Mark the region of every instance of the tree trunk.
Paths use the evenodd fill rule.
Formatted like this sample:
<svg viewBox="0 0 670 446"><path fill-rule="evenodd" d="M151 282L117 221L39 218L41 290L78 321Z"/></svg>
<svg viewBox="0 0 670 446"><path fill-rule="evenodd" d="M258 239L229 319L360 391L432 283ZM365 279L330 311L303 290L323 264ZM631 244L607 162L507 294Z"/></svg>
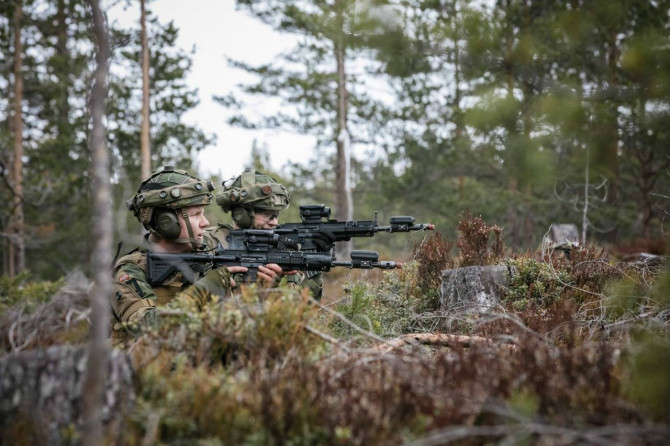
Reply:
<svg viewBox="0 0 670 446"><path fill-rule="evenodd" d="M460 106L461 98L462 94L460 85L461 83L461 69L460 65L461 61L460 50L460 42L457 37L454 41L454 50L453 54L454 60L454 102L452 106L454 122L456 126L455 135L455 140L460 140L465 133L464 114ZM454 11L456 8L454 5Z"/></svg>
<svg viewBox="0 0 670 446"><path fill-rule="evenodd" d="M337 95L338 102L337 113L337 136L336 145L337 149L336 168L336 207L335 218L339 220L353 220L353 202L351 186L351 143L347 123L348 93L346 87L345 59L346 55L343 40L335 44L335 52L337 67L338 90ZM336 251L339 258L348 258L351 252L353 244L351 241L337 243Z"/></svg>
<svg viewBox="0 0 670 446"><path fill-rule="evenodd" d="M514 273L513 267L500 265L496 266L473 266L447 270L442 271L442 280L440 292L440 307L446 311L487 312L494 308L499 304L501 292L505 289Z"/></svg>
<svg viewBox="0 0 670 446"><path fill-rule="evenodd" d="M150 129L150 124L149 117L150 113L149 108L149 55L146 22L146 15L145 0L140 0L141 12L140 20L141 22L141 37L142 59L142 75L143 81L141 139L141 173L142 179L148 178L151 173Z"/></svg>
<svg viewBox="0 0 670 446"><path fill-rule="evenodd" d="M619 140L618 107L618 103L614 101L610 101L605 106L607 109L606 119L608 132L607 137L605 160L608 168L608 174L611 175L611 187L608 196L608 200L611 204L615 204L619 201L620 193L620 171L618 147ZM609 77L608 81L610 90L614 90L619 88L619 83L617 73L619 69L617 65L619 61L619 49L617 45L617 37L616 33L610 33L608 45L608 65Z"/></svg>
<svg viewBox="0 0 670 446"><path fill-rule="evenodd" d="M109 329L109 298L112 294L112 287L110 279L112 256L111 249L112 241L111 194L109 160L109 154L105 145L105 130L103 126L107 88L108 62L110 53L108 33L103 15L97 0L89 0L93 18L93 26L96 38L96 71L90 99L90 109L92 125L90 144L94 190L93 238L96 242L92 263L94 274L94 285L90 291L91 315L90 341L84 386L83 401L83 421L82 444L91 446L103 443L102 415L104 391L107 380L109 353L106 341Z"/></svg>
<svg viewBox="0 0 670 446"><path fill-rule="evenodd" d="M587 144L586 151L586 161L584 173L584 202L582 214L582 231L581 240L582 246L586 246L586 238L589 222L588 224L589 196L589 186L590 188L589 179L590 157L590 148Z"/></svg>
<svg viewBox="0 0 670 446"><path fill-rule="evenodd" d="M9 257L9 275L13 276L24 269L25 263L24 223L23 204L23 179L22 175L23 169L23 117L22 113L23 91L22 59L23 55L22 38L22 1L17 1L15 6L13 22L14 34L14 115L13 123L14 137L14 156L11 175L14 192L10 230Z"/></svg>

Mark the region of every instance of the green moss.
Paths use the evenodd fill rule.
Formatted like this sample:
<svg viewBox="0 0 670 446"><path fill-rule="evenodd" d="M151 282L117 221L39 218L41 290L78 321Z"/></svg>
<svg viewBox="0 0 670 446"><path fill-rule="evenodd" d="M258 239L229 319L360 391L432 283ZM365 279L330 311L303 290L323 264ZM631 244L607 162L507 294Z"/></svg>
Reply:
<svg viewBox="0 0 670 446"><path fill-rule="evenodd" d="M507 259L506 264L513 267L514 272L504 295L503 301L511 303L518 311L526 308L530 301L541 307L546 308L559 299L566 285L571 282L570 276L562 270L554 270L546 263L527 257L523 257L515 259Z"/></svg>

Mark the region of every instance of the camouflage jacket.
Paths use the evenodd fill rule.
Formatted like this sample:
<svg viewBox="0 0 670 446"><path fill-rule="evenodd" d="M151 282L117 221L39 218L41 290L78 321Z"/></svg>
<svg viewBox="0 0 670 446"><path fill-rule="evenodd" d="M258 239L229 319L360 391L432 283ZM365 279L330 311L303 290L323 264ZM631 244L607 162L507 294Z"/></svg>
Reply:
<svg viewBox="0 0 670 446"><path fill-rule="evenodd" d="M300 270L298 273L284 276L290 286L298 286L310 288L312 295L316 299L321 299L322 295L322 274L320 273L313 277L309 278ZM218 224L218 226L207 228L205 235L205 239L207 246L211 249L215 249L219 246L224 249L228 249L228 243L227 238L232 227L226 224ZM234 274L233 279L239 284L244 282L243 274Z"/></svg>

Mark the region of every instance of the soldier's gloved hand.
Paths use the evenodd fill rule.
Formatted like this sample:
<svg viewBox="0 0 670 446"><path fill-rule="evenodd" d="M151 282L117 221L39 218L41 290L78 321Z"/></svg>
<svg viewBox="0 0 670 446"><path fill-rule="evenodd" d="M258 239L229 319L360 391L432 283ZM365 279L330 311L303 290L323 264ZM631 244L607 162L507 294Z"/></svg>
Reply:
<svg viewBox="0 0 670 446"><path fill-rule="evenodd" d="M321 252L329 252L333 248L335 241L335 236L331 233L322 231L314 234L313 241L317 248Z"/></svg>
<svg viewBox="0 0 670 446"><path fill-rule="evenodd" d="M235 281L231 278L231 273L246 272L248 268L236 266L237 267L219 268L210 270L205 276L197 280L193 285L214 295L223 296L228 295L230 289L236 286Z"/></svg>

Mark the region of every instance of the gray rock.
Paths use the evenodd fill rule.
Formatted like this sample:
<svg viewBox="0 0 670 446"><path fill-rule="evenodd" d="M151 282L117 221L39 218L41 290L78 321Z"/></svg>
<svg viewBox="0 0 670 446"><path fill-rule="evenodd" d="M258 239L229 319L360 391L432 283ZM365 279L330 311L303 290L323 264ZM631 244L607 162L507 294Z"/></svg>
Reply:
<svg viewBox="0 0 670 446"><path fill-rule="evenodd" d="M513 268L503 265L499 266L473 266L442 271L442 279L440 303L442 309L447 310L486 311L499 303L501 288L507 285L513 272Z"/></svg>
<svg viewBox="0 0 670 446"><path fill-rule="evenodd" d="M0 356L0 444L16 442L23 444L42 444L47 445L78 444L78 436L82 423L82 396L87 354L87 347L56 346L43 350L32 350ZM119 438L123 431L124 417L134 407L135 395L134 374L129 356L123 352L112 349L109 360L110 366L106 385L102 416L106 431L106 439Z"/></svg>

